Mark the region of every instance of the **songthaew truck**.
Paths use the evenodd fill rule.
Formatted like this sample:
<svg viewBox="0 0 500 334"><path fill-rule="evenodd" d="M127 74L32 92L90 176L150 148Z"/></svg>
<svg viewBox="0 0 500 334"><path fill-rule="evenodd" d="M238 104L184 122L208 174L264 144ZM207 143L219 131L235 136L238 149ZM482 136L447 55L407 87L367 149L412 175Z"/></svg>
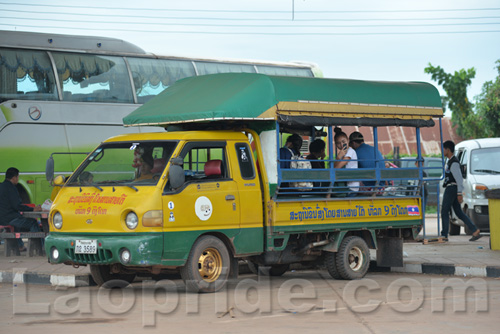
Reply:
<svg viewBox="0 0 500 334"><path fill-rule="evenodd" d="M108 139L91 152L65 183L61 175L54 178L54 184L62 187L54 201L49 216L50 232L44 245L50 263L71 265L75 267L89 265L94 280L101 285L113 280L132 282L138 274L145 277L178 270L189 291L216 292L238 274L238 261L246 260L253 271L281 276L295 263L323 265L334 279L359 279L367 273L370 260L369 249L376 249L378 266L402 266L402 246L404 240L415 240L423 224L422 189L424 167L388 169L376 154L364 159L374 161L374 168L336 168L338 150L334 143L333 127L357 126L359 130L373 132L373 147L378 145L378 127L409 127L416 136L418 160L422 160L419 129L440 124L443 114L439 92L431 84L412 82L378 82L350 80L269 76L259 74L236 73L208 75L183 79L124 118L124 126L161 126L166 132L122 135ZM297 153L285 159L280 152L290 134L297 134L304 142L320 138L326 142L326 156L320 169ZM395 181L413 179L414 192L389 186ZM356 189L347 185L359 181Z"/></svg>

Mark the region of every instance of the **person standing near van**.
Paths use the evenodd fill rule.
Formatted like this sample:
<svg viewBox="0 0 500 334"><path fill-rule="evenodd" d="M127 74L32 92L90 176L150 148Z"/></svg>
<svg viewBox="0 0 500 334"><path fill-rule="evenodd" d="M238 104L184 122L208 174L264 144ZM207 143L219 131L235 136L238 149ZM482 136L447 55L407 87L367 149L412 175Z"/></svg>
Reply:
<svg viewBox="0 0 500 334"><path fill-rule="evenodd" d="M481 238L480 231L476 226L462 210L460 204L463 200L463 178L460 163L454 154L455 144L451 141L447 141L443 143L443 154L448 160L445 167L445 177L443 185L445 189L443 196L441 215L443 224L443 228L441 232L441 236L448 240L449 226L449 216L450 210L452 207L456 215L456 216L464 222L472 233L472 237L468 241L475 241Z"/></svg>

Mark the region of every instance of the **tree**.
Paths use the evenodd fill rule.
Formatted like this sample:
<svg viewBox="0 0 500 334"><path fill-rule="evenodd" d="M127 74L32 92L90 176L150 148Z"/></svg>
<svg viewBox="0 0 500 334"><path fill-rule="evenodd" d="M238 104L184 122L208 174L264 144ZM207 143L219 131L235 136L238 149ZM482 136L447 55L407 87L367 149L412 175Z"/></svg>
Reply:
<svg viewBox="0 0 500 334"><path fill-rule="evenodd" d="M457 133L461 136L466 138L471 137L475 137L477 134L477 122L475 113L473 111L473 104L467 99L467 88L470 84L476 73L474 67L467 70L456 71L453 75L445 72L440 66L435 67L429 63L429 66L424 69L425 73L431 74L431 78L443 87L447 95L446 97L442 97L443 103L443 107L446 111L446 105L452 111L452 121L453 125L457 125Z"/></svg>
<svg viewBox="0 0 500 334"><path fill-rule="evenodd" d="M439 66L435 67L429 63L429 66L425 68L425 73L431 74L431 78L444 88L447 96L442 96L443 108L448 107L452 114L452 123L457 126L457 133L464 138L478 138L485 137L500 136L500 59L496 61L499 76L493 81L484 82L481 94L475 98L476 104L471 103L467 97L467 87L471 84L471 80L475 77L475 68L463 69L452 74L447 73Z"/></svg>
<svg viewBox="0 0 500 334"><path fill-rule="evenodd" d="M500 59L496 61L497 67L498 75L495 81L488 81L483 84L482 91L480 95L476 97L476 112L479 119L479 124L484 133L482 137L500 137Z"/></svg>

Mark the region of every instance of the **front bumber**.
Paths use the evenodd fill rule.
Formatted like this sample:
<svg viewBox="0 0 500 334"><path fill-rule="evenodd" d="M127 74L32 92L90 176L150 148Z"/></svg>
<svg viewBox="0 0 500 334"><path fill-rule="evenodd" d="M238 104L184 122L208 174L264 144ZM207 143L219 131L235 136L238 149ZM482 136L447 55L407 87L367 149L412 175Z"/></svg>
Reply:
<svg viewBox="0 0 500 334"><path fill-rule="evenodd" d="M121 263L120 258L120 251L124 248L128 249L131 254L130 261L125 265L132 266L144 266L161 265L161 261L163 249L163 237L161 233L138 233L134 234L128 233L125 234L121 233L97 234L50 233L45 240L45 249L50 263L56 264L60 263L71 264L95 264L99 265ZM97 240L97 254L75 254L75 240L83 240L93 239ZM59 257L54 259L51 253L55 247L59 252Z"/></svg>

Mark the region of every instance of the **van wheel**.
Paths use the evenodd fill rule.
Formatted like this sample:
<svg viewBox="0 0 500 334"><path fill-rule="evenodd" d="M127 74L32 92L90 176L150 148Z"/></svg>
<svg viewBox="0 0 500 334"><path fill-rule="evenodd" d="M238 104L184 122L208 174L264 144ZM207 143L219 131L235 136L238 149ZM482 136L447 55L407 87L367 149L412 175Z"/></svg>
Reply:
<svg viewBox="0 0 500 334"><path fill-rule="evenodd" d="M341 279L337 266L337 262L336 259L337 253L331 252L325 252L324 259L324 263L326 267L328 272L333 279Z"/></svg>
<svg viewBox="0 0 500 334"><path fill-rule="evenodd" d="M249 268L252 273L256 275L271 276L281 276L289 270L289 264L285 264L268 266L261 266L251 261L247 260L247 263Z"/></svg>
<svg viewBox="0 0 500 334"><path fill-rule="evenodd" d="M90 265L90 271L93 279L98 286L102 286L106 288L117 288L124 287L128 285L134 281L136 274L129 274L111 273L111 265Z"/></svg>
<svg viewBox="0 0 500 334"><path fill-rule="evenodd" d="M350 280L363 278L368 270L369 266L370 258L368 246L362 238L356 236L352 236L344 239L342 242L336 255L336 262L338 273L342 279Z"/></svg>
<svg viewBox="0 0 500 334"><path fill-rule="evenodd" d="M221 240L213 236L203 236L196 241L192 248L185 266L180 269L181 276L186 285L187 290L193 292L215 292L224 287L229 276L230 268L230 256L226 246Z"/></svg>
<svg viewBox="0 0 500 334"><path fill-rule="evenodd" d="M454 224L450 219L449 225L450 223L450 235L460 235L461 229L461 227L462 226Z"/></svg>

